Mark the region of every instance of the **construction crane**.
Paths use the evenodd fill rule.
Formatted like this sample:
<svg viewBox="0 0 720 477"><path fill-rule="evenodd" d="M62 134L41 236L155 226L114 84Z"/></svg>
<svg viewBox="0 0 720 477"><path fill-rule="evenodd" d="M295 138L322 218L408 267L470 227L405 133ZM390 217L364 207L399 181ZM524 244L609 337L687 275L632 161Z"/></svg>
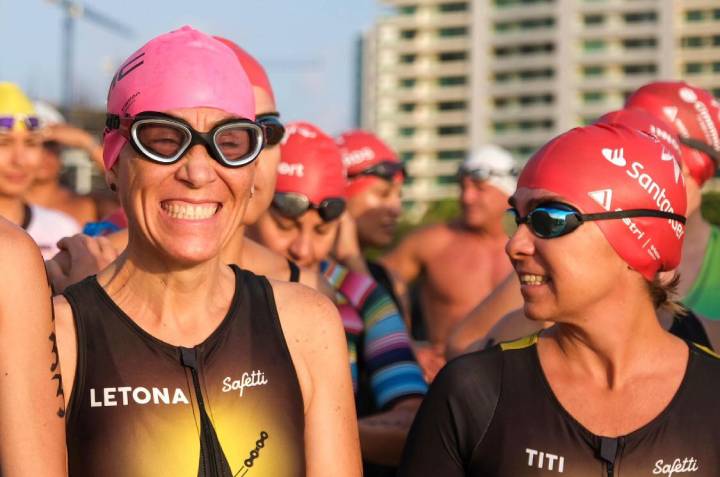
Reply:
<svg viewBox="0 0 720 477"><path fill-rule="evenodd" d="M75 21L81 18L128 39L135 35L131 28L88 6L74 0L45 0L49 3L57 5L64 10L62 48L62 105L65 113L69 112L74 103L74 49Z"/></svg>

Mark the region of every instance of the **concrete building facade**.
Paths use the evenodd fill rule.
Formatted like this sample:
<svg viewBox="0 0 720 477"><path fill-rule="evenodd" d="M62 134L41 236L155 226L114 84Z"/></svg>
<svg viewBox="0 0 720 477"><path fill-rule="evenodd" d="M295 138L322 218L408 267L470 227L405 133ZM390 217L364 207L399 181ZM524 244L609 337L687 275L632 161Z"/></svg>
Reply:
<svg viewBox="0 0 720 477"><path fill-rule="evenodd" d="M720 2L713 0L382 0L390 9L363 38L362 49L360 126L374 131L396 149L407 164L410 176L404 195L408 202L423 204L458 194L454 174L460 161L476 146L492 142L508 148L521 163L541 144L562 131L592 121L605 112L621 107L627 95L642 84L659 79L683 79L710 90L720 98Z"/></svg>

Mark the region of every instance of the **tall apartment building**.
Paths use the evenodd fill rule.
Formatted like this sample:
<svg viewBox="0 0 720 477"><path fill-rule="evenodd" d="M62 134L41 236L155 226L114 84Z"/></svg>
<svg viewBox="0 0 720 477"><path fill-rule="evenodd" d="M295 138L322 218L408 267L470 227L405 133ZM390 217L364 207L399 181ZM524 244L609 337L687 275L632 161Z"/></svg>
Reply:
<svg viewBox="0 0 720 477"><path fill-rule="evenodd" d="M406 159L411 178L404 193L407 201L422 203L456 195L454 176L458 162L476 146L491 142L507 147L521 162L550 137L577 125L591 122L601 114L622 106L625 96L644 83L660 79L685 79L720 95L720 2L711 0L382 0L390 10L363 39L361 76L361 126L375 131Z"/></svg>

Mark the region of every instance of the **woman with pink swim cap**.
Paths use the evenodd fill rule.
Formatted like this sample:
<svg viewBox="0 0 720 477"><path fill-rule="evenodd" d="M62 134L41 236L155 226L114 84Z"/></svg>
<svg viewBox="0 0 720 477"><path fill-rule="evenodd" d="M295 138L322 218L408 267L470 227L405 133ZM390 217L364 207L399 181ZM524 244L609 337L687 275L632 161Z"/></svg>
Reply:
<svg viewBox="0 0 720 477"><path fill-rule="evenodd" d="M678 474L713 476L720 467L720 412L715 403L720 386L720 355L669 334L659 324L656 310L666 304L672 285L660 282L659 272L674 270L679 264L683 240L686 204L684 181L675 155L654 137L624 126L600 124L571 130L547 143L526 164L510 202L509 213L517 227L505 247L520 281L525 313L531 320L552 321L555 326L534 335L462 357L450 363L436 378L411 430L400 476L413 476L428 468L442 476L525 477L547 475L629 477Z"/></svg>
<svg viewBox="0 0 720 477"><path fill-rule="evenodd" d="M110 87L104 149L107 181L117 193L128 219L128 248L106 269L69 288L56 301L58 342L66 387L69 474L80 476L316 476L360 473L357 431L341 323L333 303L308 288L269 279L227 264L221 253L243 220L252 192L257 157L266 143L265 128L256 122L253 90L247 76L230 47L201 32L185 27L155 38L131 55L117 72ZM312 316L313 327L307 327L308 314Z"/></svg>

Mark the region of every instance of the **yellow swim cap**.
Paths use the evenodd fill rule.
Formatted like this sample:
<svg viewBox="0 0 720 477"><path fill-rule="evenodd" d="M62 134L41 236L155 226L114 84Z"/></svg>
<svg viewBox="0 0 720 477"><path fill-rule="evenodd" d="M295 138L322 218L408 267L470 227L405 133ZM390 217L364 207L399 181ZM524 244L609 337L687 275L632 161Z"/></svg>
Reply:
<svg viewBox="0 0 720 477"><path fill-rule="evenodd" d="M16 84L8 82L0 82L0 131L29 129L28 130L36 129L39 124L33 104Z"/></svg>

